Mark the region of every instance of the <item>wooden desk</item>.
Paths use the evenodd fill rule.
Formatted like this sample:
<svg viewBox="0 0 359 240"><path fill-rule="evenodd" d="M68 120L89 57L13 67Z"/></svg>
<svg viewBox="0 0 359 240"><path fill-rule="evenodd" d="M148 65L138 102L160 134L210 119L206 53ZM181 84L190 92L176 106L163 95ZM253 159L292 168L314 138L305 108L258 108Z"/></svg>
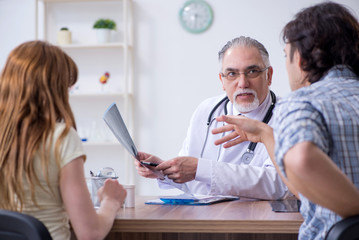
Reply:
<svg viewBox="0 0 359 240"><path fill-rule="evenodd" d="M210 239L271 239L275 240L286 239L297 239L297 234L303 219L300 213L276 213L272 211L268 201L255 201L247 199L243 199L236 201L226 202L205 206L151 205L143 204L147 199L154 199L157 197L142 197L136 196L136 208L125 208L120 211L110 233L106 239L119 239L152 240L156 239L163 240L171 239L180 240L201 239L205 240Z"/></svg>

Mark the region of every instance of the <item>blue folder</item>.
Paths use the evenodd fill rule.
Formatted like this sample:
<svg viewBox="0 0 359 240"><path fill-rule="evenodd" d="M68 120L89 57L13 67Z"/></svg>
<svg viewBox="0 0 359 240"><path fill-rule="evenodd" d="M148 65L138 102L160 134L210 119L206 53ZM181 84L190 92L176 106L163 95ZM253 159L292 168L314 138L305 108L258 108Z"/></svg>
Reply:
<svg viewBox="0 0 359 240"><path fill-rule="evenodd" d="M180 194L182 195L173 196L159 197L161 198L146 201L145 204L164 205L208 205L221 202L227 201L231 201L240 199L239 197L233 196L206 196L200 195L202 196L197 196L186 194Z"/></svg>

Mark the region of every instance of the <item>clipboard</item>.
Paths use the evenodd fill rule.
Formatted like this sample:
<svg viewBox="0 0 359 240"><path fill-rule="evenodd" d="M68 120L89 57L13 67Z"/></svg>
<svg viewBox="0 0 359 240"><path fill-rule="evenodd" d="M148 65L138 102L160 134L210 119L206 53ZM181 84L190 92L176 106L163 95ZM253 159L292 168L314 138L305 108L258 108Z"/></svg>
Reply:
<svg viewBox="0 0 359 240"><path fill-rule="evenodd" d="M196 206L203 205L208 205L222 202L229 201L239 200L241 198L234 196L220 196L200 195L196 195L182 194L180 195L159 197L161 198L146 201L145 204L160 205L192 205Z"/></svg>

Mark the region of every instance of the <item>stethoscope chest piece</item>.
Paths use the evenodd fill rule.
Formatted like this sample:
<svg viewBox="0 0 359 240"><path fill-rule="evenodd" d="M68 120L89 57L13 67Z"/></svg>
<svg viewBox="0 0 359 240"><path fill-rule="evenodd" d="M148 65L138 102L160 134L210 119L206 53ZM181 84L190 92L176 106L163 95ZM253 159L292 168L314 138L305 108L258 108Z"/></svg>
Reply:
<svg viewBox="0 0 359 240"><path fill-rule="evenodd" d="M241 157L241 163L245 164L249 164L253 158L254 156L254 152L252 151L248 151L244 153Z"/></svg>

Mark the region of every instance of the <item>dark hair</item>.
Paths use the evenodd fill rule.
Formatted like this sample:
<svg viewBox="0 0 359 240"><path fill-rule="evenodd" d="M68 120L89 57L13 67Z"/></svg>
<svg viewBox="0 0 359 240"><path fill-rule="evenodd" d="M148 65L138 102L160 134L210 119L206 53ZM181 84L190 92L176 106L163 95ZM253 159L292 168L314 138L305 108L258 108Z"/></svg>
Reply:
<svg viewBox="0 0 359 240"><path fill-rule="evenodd" d="M286 25L283 30L283 41L291 45L290 58L292 62L294 53L297 49L302 59L301 66L303 71L307 72L308 81L312 83L319 81L322 76L333 66L342 64L348 66L355 74L359 75L359 24L356 18L350 12L347 8L339 4L331 2L326 2L304 9L296 14L295 18Z"/></svg>

